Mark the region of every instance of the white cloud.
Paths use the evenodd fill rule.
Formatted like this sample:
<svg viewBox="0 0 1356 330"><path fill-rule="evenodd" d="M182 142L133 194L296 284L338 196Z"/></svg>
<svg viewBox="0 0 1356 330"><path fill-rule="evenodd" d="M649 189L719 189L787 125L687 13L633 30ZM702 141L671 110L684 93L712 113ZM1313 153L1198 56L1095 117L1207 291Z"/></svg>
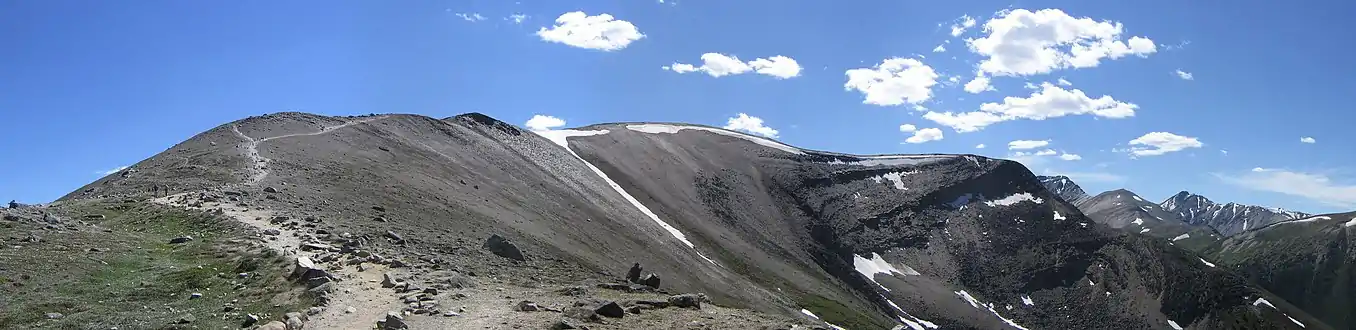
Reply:
<svg viewBox="0 0 1356 330"><path fill-rule="evenodd" d="M965 15L960 18L960 22L957 23L951 26L951 36L955 37L959 36L964 33L967 29L972 27L976 25L976 20L968 15Z"/></svg>
<svg viewBox="0 0 1356 330"><path fill-rule="evenodd" d="M903 124L899 126L899 130L902 132L907 133L911 133L917 131L917 129L915 125L909 124Z"/></svg>
<svg viewBox="0 0 1356 330"><path fill-rule="evenodd" d="M130 167L128 166L120 166L112 169L95 171L94 173L96 174L105 175L109 175L117 173Z"/></svg>
<svg viewBox="0 0 1356 330"><path fill-rule="evenodd" d="M906 143L915 144L932 141L943 140L943 132L937 128L925 128L912 132L915 134L905 140Z"/></svg>
<svg viewBox="0 0 1356 330"><path fill-rule="evenodd" d="M701 56L703 63L700 67L691 64L677 63L662 68L679 73L698 72L704 72L713 77L720 77L728 75L735 75L750 72L771 76L781 79L786 79L799 76L802 68L795 60L784 56L775 56L768 58L758 58L748 62L744 62L734 56L715 53L706 53Z"/></svg>
<svg viewBox="0 0 1356 330"><path fill-rule="evenodd" d="M1356 183L1337 183L1324 174L1298 172L1276 169L1254 168L1251 172L1226 174L1214 173L1215 177L1224 182L1246 189L1279 193L1303 198L1326 205L1347 209L1356 208Z"/></svg>
<svg viewBox="0 0 1356 330"><path fill-rule="evenodd" d="M623 49L633 42L645 37L631 22L616 19L608 14L602 14L591 16L579 11L562 14L555 20L556 24L549 29L545 27L539 29L536 33L543 41L560 43L574 47L606 51L613 51Z"/></svg>
<svg viewBox="0 0 1356 330"><path fill-rule="evenodd" d="M1034 92L1028 97L1005 97L1002 103L985 103L981 105L980 111L955 114L948 112L944 113L930 112L924 115L924 118L952 128L961 133L981 130L986 126L999 122L1022 119L1041 120L1072 115L1083 115L1090 114L1097 117L1119 119L1133 116L1138 105L1120 101L1106 95L1094 99L1077 89L1067 90L1049 83L1042 83L1042 89Z"/></svg>
<svg viewBox="0 0 1356 330"><path fill-rule="evenodd" d="M945 52L946 50L946 49L943 44L939 44L931 51L934 52L938 53L942 52Z"/></svg>
<svg viewBox="0 0 1356 330"><path fill-rule="evenodd" d="M982 149L986 148L986 145L984 144L979 144L974 147L977 149Z"/></svg>
<svg viewBox="0 0 1356 330"><path fill-rule="evenodd" d="M991 91L995 89L990 85L990 78L980 75L982 76L977 76L963 86L964 90L967 92L975 94L980 93L986 91Z"/></svg>
<svg viewBox="0 0 1356 330"><path fill-rule="evenodd" d="M528 18L529 16L522 14L514 14L505 18L505 20L507 20L511 21L515 24L520 24Z"/></svg>
<svg viewBox="0 0 1356 330"><path fill-rule="evenodd" d="M1009 150L1025 150L1038 148L1048 146L1051 142L1048 140L1017 140L1009 142L1008 147Z"/></svg>
<svg viewBox="0 0 1356 330"><path fill-rule="evenodd" d="M1037 152L1033 155L1038 156L1052 156L1057 154L1057 152L1052 149L1046 149Z"/></svg>
<svg viewBox="0 0 1356 330"><path fill-rule="evenodd" d="M1017 76L1047 73L1057 69L1095 67L1104 59L1116 59L1129 55L1146 56L1157 51L1153 40L1141 37L1132 37L1127 40L1122 40L1123 27L1121 23L1105 20L1100 22L1088 17L1075 18L1058 9L1044 9L1033 12L1026 9L998 12L996 17L983 24L984 37L967 40L970 50L985 57L978 65L981 72L997 75Z"/></svg>
<svg viewBox="0 0 1356 330"><path fill-rule="evenodd" d="M1201 148L1204 144L1194 137L1190 137L1182 136L1167 132L1151 132L1128 142L1133 147L1127 151L1136 156L1155 156L1178 151L1190 148Z"/></svg>
<svg viewBox="0 0 1356 330"><path fill-rule="evenodd" d="M567 123L562 119L553 116L545 115L535 115L525 122L524 126L534 131L545 131L564 126Z"/></svg>
<svg viewBox="0 0 1356 330"><path fill-rule="evenodd" d="M762 118L750 116L744 113L738 113L736 117L727 118L727 125L724 126L725 129L743 131L772 138L777 138L779 133L778 130L765 126Z"/></svg>
<svg viewBox="0 0 1356 330"><path fill-rule="evenodd" d="M478 13L456 13L455 15L461 18L466 21L471 22L485 21L487 18Z"/></svg>
<svg viewBox="0 0 1356 330"><path fill-rule="evenodd" d="M1311 144L1316 143L1316 140L1312 137L1302 137L1300 140L1300 142L1305 143L1307 143Z"/></svg>
<svg viewBox="0 0 1356 330"><path fill-rule="evenodd" d="M1187 80L1194 80L1194 77L1192 73L1182 71L1182 70L1179 69L1175 71L1175 73L1180 79Z"/></svg>
<svg viewBox="0 0 1356 330"><path fill-rule="evenodd" d="M1228 154L1228 151L1223 149L1220 150L1221 154L1226 155Z"/></svg>
<svg viewBox="0 0 1356 330"><path fill-rule="evenodd" d="M937 83L938 74L930 67L915 59L905 58L889 58L871 68L861 68L846 70L847 81L844 85L845 90L855 90L865 95L863 103L884 106L902 105L906 103L917 104L929 100L932 96L931 87Z"/></svg>
<svg viewBox="0 0 1356 330"><path fill-rule="evenodd" d="M1059 156L1062 160L1071 161L1081 160L1083 158L1079 155L1075 154L1071 154L1066 152L1067 153L1064 153Z"/></svg>
<svg viewBox="0 0 1356 330"><path fill-rule="evenodd" d="M1060 78L1056 82L1060 85L1066 86L1070 86L1073 84L1066 79Z"/></svg>

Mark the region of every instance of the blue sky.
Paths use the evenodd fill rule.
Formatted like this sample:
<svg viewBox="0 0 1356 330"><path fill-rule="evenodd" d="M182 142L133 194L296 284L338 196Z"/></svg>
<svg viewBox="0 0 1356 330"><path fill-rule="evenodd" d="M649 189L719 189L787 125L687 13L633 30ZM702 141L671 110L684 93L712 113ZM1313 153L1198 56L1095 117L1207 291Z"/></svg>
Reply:
<svg viewBox="0 0 1356 330"><path fill-rule="evenodd" d="M1343 14L1356 12L1356 3L1241 2L1226 7L1177 1L1096 2L1078 1L666 1L273 1L193 2L160 0L120 1L1 1L0 110L7 138L0 148L0 198L46 202L100 177L103 171L135 163L213 126L252 115L291 110L334 115L399 112L442 117L475 111L520 124L536 115L553 116L572 126L621 121L678 121L723 126L744 113L743 127L801 147L855 153L970 153L1021 160L1039 174L1068 174L1092 193L1124 187L1157 201L1185 188L1213 199L1320 212L1356 210L1356 155L1348 128L1356 117L1345 98L1356 88L1348 34L1356 28ZM1046 146L1010 151L1009 143L1020 140L1049 142ZM991 91L976 83L971 94L966 87L978 74L989 78ZM953 37L953 24L963 27L966 16L976 23ZM1047 148L1055 155L1034 156Z"/></svg>

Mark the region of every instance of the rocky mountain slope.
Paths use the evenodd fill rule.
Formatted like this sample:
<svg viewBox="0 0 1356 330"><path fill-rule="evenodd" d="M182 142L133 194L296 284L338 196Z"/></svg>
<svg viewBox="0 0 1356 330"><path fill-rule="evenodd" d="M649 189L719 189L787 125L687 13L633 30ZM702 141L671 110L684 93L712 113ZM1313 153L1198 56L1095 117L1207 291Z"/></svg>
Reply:
<svg viewBox="0 0 1356 330"><path fill-rule="evenodd" d="M703 126L647 123L609 124L535 134L477 113L439 120L415 115L328 117L293 112L246 119L214 128L119 173L103 178L63 198L63 202L146 198L163 205L216 212L257 228L260 241L298 259L298 268L334 282L309 324L322 328L370 327L374 322L432 328L537 328L563 324L616 327L774 328L825 321L850 329L1016 328L1020 329L1231 328L1328 328L1325 324L1239 277L1160 238L1124 234L1096 223L1051 192L1021 164L969 155L908 155L862 156L805 150L758 137ZM665 305L692 306L693 300L715 302L694 315L691 308L645 309L654 296L621 296L613 292L655 292L653 286L613 283L636 262L663 280L658 290L699 295L669 297Z"/></svg>
<svg viewBox="0 0 1356 330"><path fill-rule="evenodd" d="M1073 205L1078 206L1093 197L1088 194L1078 185L1072 180L1066 176L1037 176L1038 180L1049 190L1057 196Z"/></svg>
<svg viewBox="0 0 1356 330"><path fill-rule="evenodd" d="M1321 215L1275 223L1240 233L1202 249L1202 253L1209 256L1220 267L1233 270L1338 329L1356 329L1356 317L1351 311L1356 309L1356 212Z"/></svg>
<svg viewBox="0 0 1356 330"><path fill-rule="evenodd" d="M1202 196L1183 191L1163 201L1160 205L1162 209L1174 213L1181 219L1189 224L1209 226L1227 236L1235 235L1253 228L1258 228L1274 223L1308 217L1305 213L1233 203L1218 204Z"/></svg>
<svg viewBox="0 0 1356 330"><path fill-rule="evenodd" d="M1085 201L1079 208L1093 220L1121 230L1156 237L1169 239L1176 244L1186 244L1195 246L1221 239L1221 235L1206 226L1193 226L1182 221L1174 214L1161 209L1158 205L1148 201L1128 190L1118 189L1100 194Z"/></svg>

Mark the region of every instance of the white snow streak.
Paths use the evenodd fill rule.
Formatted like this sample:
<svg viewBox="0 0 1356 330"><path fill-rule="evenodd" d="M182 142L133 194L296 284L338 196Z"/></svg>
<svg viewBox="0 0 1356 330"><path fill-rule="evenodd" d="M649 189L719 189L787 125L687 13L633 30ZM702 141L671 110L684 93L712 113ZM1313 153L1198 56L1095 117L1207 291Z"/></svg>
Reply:
<svg viewBox="0 0 1356 330"><path fill-rule="evenodd" d="M646 133L657 134L662 133L675 134L684 129L700 130L742 139L761 145L794 154L803 155L807 154L798 148L791 146L769 139L726 130L699 126L685 126L662 124L636 124L625 126L631 130Z"/></svg>
<svg viewBox="0 0 1356 330"><path fill-rule="evenodd" d="M1307 328L1304 324L1297 320L1287 314L1284 315L1289 319L1289 320L1303 328Z"/></svg>
<svg viewBox="0 0 1356 330"><path fill-rule="evenodd" d="M1190 237L1189 233L1186 233L1182 234L1173 238L1172 241L1177 241L1190 238Z"/></svg>
<svg viewBox="0 0 1356 330"><path fill-rule="evenodd" d="M1034 300L1028 296L1024 296L1020 298L1022 299L1023 304L1030 306L1034 306Z"/></svg>
<svg viewBox="0 0 1356 330"><path fill-rule="evenodd" d="M1143 220L1139 218L1136 218L1132 223L1136 225L1143 225Z"/></svg>
<svg viewBox="0 0 1356 330"><path fill-rule="evenodd" d="M1150 231L1152 229L1148 228L1146 228L1142 229L1139 233L1146 233Z"/></svg>
<svg viewBox="0 0 1356 330"><path fill-rule="evenodd" d="M1351 227L1356 226L1356 217L1353 217L1352 220L1348 221L1349 222L1344 223L1344 227Z"/></svg>
<svg viewBox="0 0 1356 330"><path fill-rule="evenodd" d="M1216 265L1207 261L1202 258L1197 258L1206 265L1213 268L1214 267L1216 267Z"/></svg>
<svg viewBox="0 0 1356 330"><path fill-rule="evenodd" d="M1277 308L1264 298L1259 298L1252 304L1255 306L1259 306L1265 304L1265 305L1274 309L1278 309Z"/></svg>
<svg viewBox="0 0 1356 330"><path fill-rule="evenodd" d="M716 264L713 260L708 258L695 248L694 244L688 240L682 232L661 219L653 212L625 190L598 168L585 160L568 147L567 137L578 136L589 136L607 134L609 130L589 131L567 130L554 130L550 131L536 131L536 133L548 139L564 148L583 163L604 180L616 191L635 207L654 221L676 238L691 248L701 257L712 264Z"/></svg>
<svg viewBox="0 0 1356 330"><path fill-rule="evenodd" d="M802 309L799 311L803 314L815 319L820 319L819 317L814 314L810 311L806 309Z"/></svg>
<svg viewBox="0 0 1356 330"><path fill-rule="evenodd" d="M1317 216L1303 219L1288 221L1280 222L1277 224L1290 224L1297 223L1312 222L1322 220L1331 220L1331 217L1327 216Z"/></svg>
<svg viewBox="0 0 1356 330"><path fill-rule="evenodd" d="M1054 220L1064 220L1067 219L1058 212L1059 211L1054 211Z"/></svg>
<svg viewBox="0 0 1356 330"><path fill-rule="evenodd" d="M1009 206L1024 201L1030 201L1037 204L1043 203L1042 199L1035 197L1029 193L1017 193L998 200L988 201L984 202L990 207L1001 206Z"/></svg>
<svg viewBox="0 0 1356 330"><path fill-rule="evenodd" d="M1168 323L1173 329L1178 330L1183 330L1183 328L1174 321L1170 320L1168 320Z"/></svg>
<svg viewBox="0 0 1356 330"><path fill-rule="evenodd" d="M903 272L891 264L878 254L873 252L870 259L854 254L854 267L857 272L863 275L872 281L876 282L874 278L875 274L898 275L904 276L909 275L917 276L921 274L906 265L903 265Z"/></svg>
<svg viewBox="0 0 1356 330"><path fill-rule="evenodd" d="M1021 330L1030 330L1018 324L1017 324L1012 320L1006 318L999 314L994 308L992 303L988 304L981 303L967 292L963 290L953 292L975 308L979 308L983 307L1007 324Z"/></svg>
<svg viewBox="0 0 1356 330"><path fill-rule="evenodd" d="M1144 200L1138 196L1131 196L1136 200L1137 200L1141 202L1144 202Z"/></svg>
<svg viewBox="0 0 1356 330"><path fill-rule="evenodd" d="M895 188L901 190L908 190L903 181L902 178L907 175L917 174L919 172L915 170L916 171L900 172L894 172L886 173L882 175L873 177L873 178L877 183L881 183L882 178L893 182Z"/></svg>

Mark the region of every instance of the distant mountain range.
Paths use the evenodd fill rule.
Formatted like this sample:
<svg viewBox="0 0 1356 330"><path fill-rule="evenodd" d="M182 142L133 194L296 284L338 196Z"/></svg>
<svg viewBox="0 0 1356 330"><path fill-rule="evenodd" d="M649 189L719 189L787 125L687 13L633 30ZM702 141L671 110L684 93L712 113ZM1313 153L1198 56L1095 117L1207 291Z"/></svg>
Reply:
<svg viewBox="0 0 1356 330"><path fill-rule="evenodd" d="M1077 207L1095 220L1115 228L1122 228L1137 220L1155 222L1180 223L1190 226L1205 226L1224 236L1232 236L1249 230L1284 221L1305 218L1312 215L1306 213L1274 208L1233 203L1219 204L1203 196L1183 191L1157 204L1148 201L1134 193L1124 189L1113 190L1091 197L1077 184L1066 176L1037 176L1044 186L1049 190Z"/></svg>

